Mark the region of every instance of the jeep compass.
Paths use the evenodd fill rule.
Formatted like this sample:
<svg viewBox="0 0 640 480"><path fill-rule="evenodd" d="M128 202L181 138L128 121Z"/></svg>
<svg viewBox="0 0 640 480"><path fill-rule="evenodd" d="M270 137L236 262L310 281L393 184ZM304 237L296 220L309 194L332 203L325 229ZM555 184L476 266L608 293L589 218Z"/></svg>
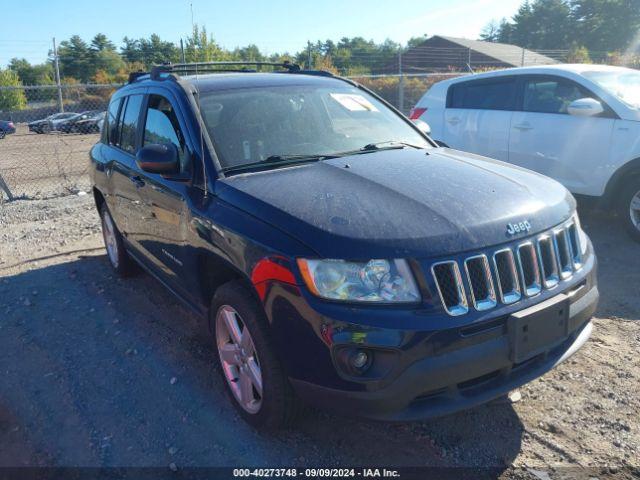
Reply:
<svg viewBox="0 0 640 480"><path fill-rule="evenodd" d="M274 428L291 422L304 402L346 414L384 420L409 421L447 414L492 400L540 376L576 352L587 340L598 298L595 254L579 222L574 199L562 185L537 173L491 159L437 146L423 131L378 96L354 82L324 72L305 71L292 64L271 65L273 72L228 63L161 65L146 74L132 74L129 83L112 95L100 141L91 151L93 190L103 229L108 259L116 272L126 276L137 263L209 323L216 354L211 364L223 377L230 399L251 425Z"/></svg>

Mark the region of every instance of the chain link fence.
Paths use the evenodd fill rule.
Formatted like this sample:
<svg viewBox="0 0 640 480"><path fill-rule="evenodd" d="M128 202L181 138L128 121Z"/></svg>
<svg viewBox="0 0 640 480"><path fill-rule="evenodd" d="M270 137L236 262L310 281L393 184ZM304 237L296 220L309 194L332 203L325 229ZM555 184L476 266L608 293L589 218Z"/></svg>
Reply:
<svg viewBox="0 0 640 480"><path fill-rule="evenodd" d="M19 107L9 111L0 111L0 178L0 201L21 198L45 198L75 193L89 190L89 150L97 141L110 95L114 92L118 85L63 85L59 87L54 86L0 87L0 96L11 96Z"/></svg>

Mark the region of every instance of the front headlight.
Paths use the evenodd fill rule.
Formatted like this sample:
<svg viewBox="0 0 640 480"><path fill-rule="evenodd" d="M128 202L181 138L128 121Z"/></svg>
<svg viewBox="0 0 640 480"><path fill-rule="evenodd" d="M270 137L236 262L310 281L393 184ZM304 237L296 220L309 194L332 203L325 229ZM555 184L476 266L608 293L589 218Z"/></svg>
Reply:
<svg viewBox="0 0 640 480"><path fill-rule="evenodd" d="M324 260L298 259L297 263L307 287L316 295L326 299L346 301L390 303L388 302L419 302L420 296L413 275L406 261L402 259L376 259L365 262L350 262L343 260L328 259Z"/></svg>

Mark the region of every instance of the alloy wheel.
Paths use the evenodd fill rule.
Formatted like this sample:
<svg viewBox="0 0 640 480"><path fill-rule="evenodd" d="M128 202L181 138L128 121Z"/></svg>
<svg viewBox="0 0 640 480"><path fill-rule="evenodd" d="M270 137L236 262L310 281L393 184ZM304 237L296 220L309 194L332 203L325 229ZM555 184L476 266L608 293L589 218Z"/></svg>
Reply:
<svg viewBox="0 0 640 480"><path fill-rule="evenodd" d="M238 404L247 412L255 415L261 408L263 396L263 386L262 373L259 360L251 334L238 313L234 308L228 305L224 305L219 308L216 317L216 339L218 352L225 378Z"/></svg>

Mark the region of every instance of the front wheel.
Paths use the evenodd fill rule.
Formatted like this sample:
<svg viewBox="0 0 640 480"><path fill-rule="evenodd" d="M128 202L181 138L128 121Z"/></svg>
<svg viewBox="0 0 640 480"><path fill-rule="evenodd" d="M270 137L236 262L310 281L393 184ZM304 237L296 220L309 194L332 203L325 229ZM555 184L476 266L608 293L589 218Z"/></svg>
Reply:
<svg viewBox="0 0 640 480"><path fill-rule="evenodd" d="M277 429L289 425L297 416L300 410L300 404L293 391L273 346L262 307L249 290L240 281L232 281L220 287L216 292L212 302L210 313L210 326L215 337L218 365L230 397L239 414L250 424L257 428Z"/></svg>
<svg viewBox="0 0 640 480"><path fill-rule="evenodd" d="M6 132L4 130L0 130L0 139L4 139L6 135Z"/></svg>
<svg viewBox="0 0 640 480"><path fill-rule="evenodd" d="M640 242L640 176L636 176L629 182L624 187L621 195L618 215L622 220L625 227L630 236L635 240Z"/></svg>

